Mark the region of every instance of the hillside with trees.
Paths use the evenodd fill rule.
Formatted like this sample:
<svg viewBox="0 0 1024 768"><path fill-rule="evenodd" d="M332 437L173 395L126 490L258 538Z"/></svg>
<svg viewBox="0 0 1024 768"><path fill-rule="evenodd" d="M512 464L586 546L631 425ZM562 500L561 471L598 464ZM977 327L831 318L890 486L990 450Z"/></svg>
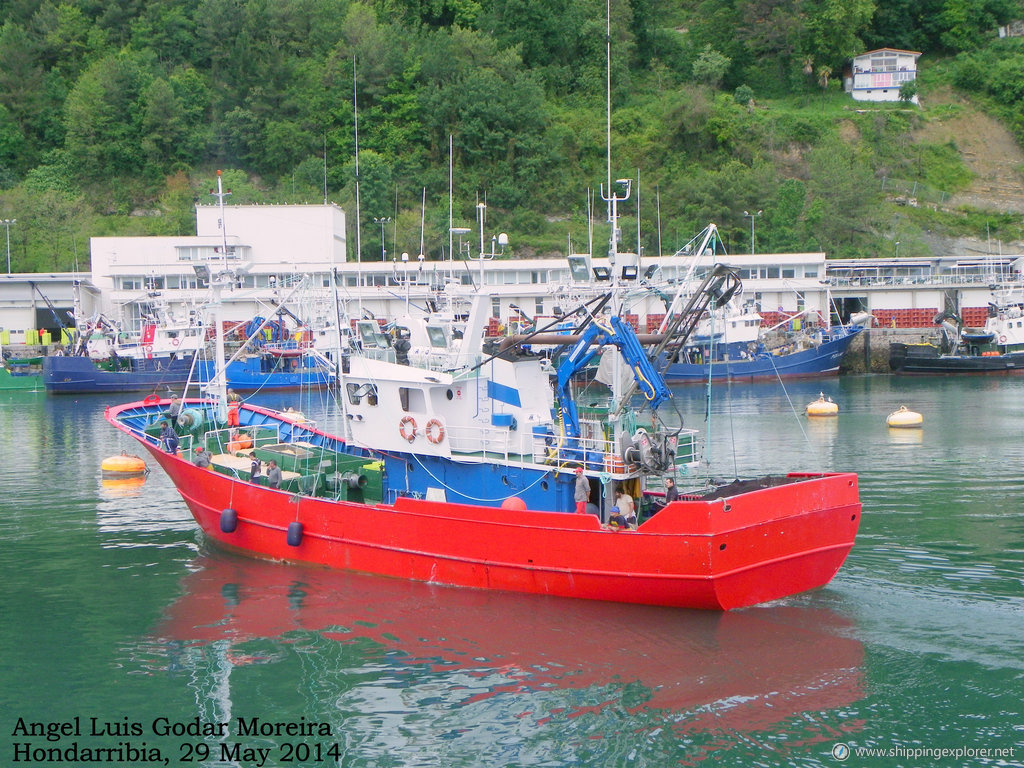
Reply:
<svg viewBox="0 0 1024 768"><path fill-rule="evenodd" d="M956 138L933 125L971 124L970 114L983 114L1024 143L1024 38L998 38L997 26L1024 17L1023 0L706 0L610 0L611 78L606 69L606 3L592 0L131 0L122 2L1 0L0 19L0 218L17 220L10 230L13 272L86 269L89 236L193 233L195 203L210 203L215 169L222 169L233 203L339 203L348 213L350 258L356 246L357 190L362 254L380 254L382 218L387 252L419 250L421 201L426 197L424 236L427 258L439 258L447 243L450 165L456 224L475 227L478 202L487 202L487 231L507 231L519 255L551 255L586 241L588 204L604 217L598 189L606 179L606 97L610 81L613 178L633 177L640 196L622 209L626 243L669 254L713 220L735 253L749 249L748 211L764 211L757 221L757 251L818 251L841 257L891 256L897 239L901 255L925 255L941 246L942 236L1024 241L1021 213L963 196L976 177ZM842 73L852 56L881 46L921 51L919 80L902 103L864 105L841 92ZM899 206L910 189L919 207ZM1010 167L1009 176L1023 180L1024 168Z"/></svg>

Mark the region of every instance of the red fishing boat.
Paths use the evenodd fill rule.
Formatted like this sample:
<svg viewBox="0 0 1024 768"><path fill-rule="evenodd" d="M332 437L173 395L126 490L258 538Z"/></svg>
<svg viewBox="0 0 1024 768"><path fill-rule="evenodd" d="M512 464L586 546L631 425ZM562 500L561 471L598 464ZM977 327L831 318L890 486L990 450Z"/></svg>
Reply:
<svg viewBox="0 0 1024 768"><path fill-rule="evenodd" d="M431 367L409 364L416 354L390 357L354 350L341 367L338 435L286 413L244 403L228 422L224 376L216 376L207 398L193 399L175 419L165 415L165 403L154 399L108 408L107 421L143 444L172 480L205 534L222 546L255 556L442 584L664 606L731 610L821 587L833 578L853 545L861 513L856 475L796 473L716 483L704 478L658 508L649 502L666 478L693 477L700 453L697 433L662 415L676 402L646 345L677 338L682 345L710 306L726 303L741 287L735 272L717 264L674 318L664 339L640 339L624 319L617 276L608 291L567 314L578 321L576 333L564 335L558 363L517 347L486 352L484 333L491 311L491 296L482 290L470 293L459 338L439 348ZM579 410L573 384L602 353L609 352L612 387L609 402ZM639 525L623 519L615 504L621 494L640 503ZM210 283L215 292L235 280L225 261ZM166 423L173 425L177 440L167 441ZM202 467L191 460L199 448Z"/></svg>
<svg viewBox="0 0 1024 768"><path fill-rule="evenodd" d="M238 424L229 427L221 398L189 400L177 421L178 453L167 453L159 442L166 402L139 402L108 408L107 421L141 442L172 480L204 532L220 545L256 556L445 584L667 606L733 609L824 586L835 575L853 545L861 512L856 475L797 473L735 481L721 486L688 490L627 530L606 524L614 501L608 486L626 489L643 502L648 479L671 475L693 458L696 437L688 430L637 429L610 439L603 434L612 411L593 424L577 417L574 404L554 396L571 398L570 377L561 370L556 388L537 359L492 359L461 375L354 357L343 380L343 435L331 435L312 422L292 420L287 413L244 403L238 410ZM578 339L564 366L578 371L604 345L630 341L629 331L613 316L611 324L593 323ZM651 384L658 376L642 356L634 359L622 343L639 380ZM267 486L266 471L250 479L253 458L275 468L276 487ZM577 476L589 495L588 514L576 514ZM213 456L209 468L194 465L191 453L200 446ZM657 405L669 391L656 386L642 394L647 403Z"/></svg>

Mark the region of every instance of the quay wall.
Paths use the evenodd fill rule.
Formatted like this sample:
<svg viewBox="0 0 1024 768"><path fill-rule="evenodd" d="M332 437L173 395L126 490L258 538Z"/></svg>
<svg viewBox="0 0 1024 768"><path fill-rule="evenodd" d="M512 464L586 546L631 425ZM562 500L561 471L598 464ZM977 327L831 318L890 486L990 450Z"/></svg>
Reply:
<svg viewBox="0 0 1024 768"><path fill-rule="evenodd" d="M925 343L939 344L939 332L935 326L914 328L894 328L884 327L867 329L856 337L842 359L839 373L889 373L889 351L891 343L895 342L908 344Z"/></svg>

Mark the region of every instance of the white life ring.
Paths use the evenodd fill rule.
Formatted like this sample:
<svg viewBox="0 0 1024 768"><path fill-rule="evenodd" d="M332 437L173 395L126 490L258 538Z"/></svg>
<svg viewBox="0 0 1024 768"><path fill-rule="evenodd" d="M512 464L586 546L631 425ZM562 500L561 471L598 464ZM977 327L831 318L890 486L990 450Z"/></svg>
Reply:
<svg viewBox="0 0 1024 768"><path fill-rule="evenodd" d="M171 339L171 342L173 346L178 346L180 343L180 339L176 337Z"/></svg>
<svg viewBox="0 0 1024 768"><path fill-rule="evenodd" d="M154 347L150 344L146 344L143 348L146 353L148 354L152 354L153 348Z"/></svg>
<svg viewBox="0 0 1024 768"><path fill-rule="evenodd" d="M1006 335L1000 335L999 340L1000 344L1004 344L1008 341Z"/></svg>
<svg viewBox="0 0 1024 768"><path fill-rule="evenodd" d="M415 439L417 432L417 425L415 419L411 416L405 416L400 422L399 431L402 438L411 443Z"/></svg>
<svg viewBox="0 0 1024 768"><path fill-rule="evenodd" d="M428 441L433 444L439 444L445 439L445 429L442 423L436 419L431 419L425 426L425 434Z"/></svg>

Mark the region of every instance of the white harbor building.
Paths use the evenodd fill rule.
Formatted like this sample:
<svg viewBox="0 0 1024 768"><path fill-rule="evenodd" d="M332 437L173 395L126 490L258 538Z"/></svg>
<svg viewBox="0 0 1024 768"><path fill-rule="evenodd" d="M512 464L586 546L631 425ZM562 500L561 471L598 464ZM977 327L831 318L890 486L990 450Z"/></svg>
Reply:
<svg viewBox="0 0 1024 768"><path fill-rule="evenodd" d="M546 320L572 308L573 287L598 287L612 276L607 256L574 255L567 258L515 259L515 243L506 246L463 229L452 236L455 259L384 254L383 258L351 259L346 236L346 217L342 208L332 205L278 205L196 206L196 236L166 237L91 237L88 273L0 274L0 344L58 342L61 323L71 325L70 315L89 317L101 313L131 327L159 301L176 314L201 312L208 298L207 271L229 267L236 277L223 296L222 318L234 322L271 314L281 302L306 321L320 324L363 317L392 318L422 306L448 282L484 286L491 295L492 328L507 326L523 315ZM967 325L982 325L993 284L1021 280L1021 255L983 255L973 258L828 260L820 253L743 253L717 257L737 269L743 281L743 299L757 305L768 327L800 312L834 322L861 311L869 312L886 327L929 327L937 311L959 306ZM684 278L699 257L687 254L654 257L619 254L616 279L637 284L634 301L626 310L641 332L654 328L665 313L665 285ZM711 267L711 259L696 266L696 274Z"/></svg>

